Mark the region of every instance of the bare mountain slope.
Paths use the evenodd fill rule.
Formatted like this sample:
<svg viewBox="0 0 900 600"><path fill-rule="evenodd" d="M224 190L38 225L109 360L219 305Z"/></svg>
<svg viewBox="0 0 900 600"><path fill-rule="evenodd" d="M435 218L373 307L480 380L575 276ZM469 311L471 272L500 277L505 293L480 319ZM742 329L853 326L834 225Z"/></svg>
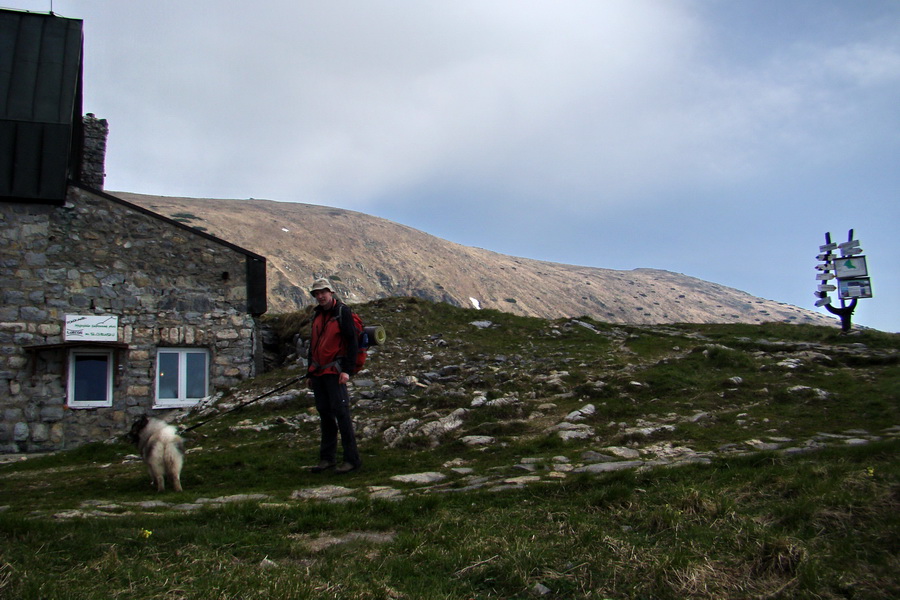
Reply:
<svg viewBox="0 0 900 600"><path fill-rule="evenodd" d="M409 227L358 212L315 205L261 200L227 200L163 197L111 191L117 197L202 230L268 258L269 311L277 313L293 311L311 302L306 290L315 277L330 276L344 299L352 304L390 296L415 296L462 306L492 308L517 314L547 318L590 316L603 321L637 324L788 321L799 323L832 323L826 316L790 305L755 297L735 289L672 272L650 269L623 271L567 265L515 257L453 243Z"/></svg>

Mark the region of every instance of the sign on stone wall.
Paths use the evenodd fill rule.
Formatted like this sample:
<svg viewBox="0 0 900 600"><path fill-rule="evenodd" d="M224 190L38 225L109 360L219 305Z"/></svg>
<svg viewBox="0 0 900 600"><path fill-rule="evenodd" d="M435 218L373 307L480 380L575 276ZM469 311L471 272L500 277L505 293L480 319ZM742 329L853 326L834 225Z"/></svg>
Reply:
<svg viewBox="0 0 900 600"><path fill-rule="evenodd" d="M117 341L118 335L118 316L77 315L66 315L64 335L65 341L100 341L104 342Z"/></svg>

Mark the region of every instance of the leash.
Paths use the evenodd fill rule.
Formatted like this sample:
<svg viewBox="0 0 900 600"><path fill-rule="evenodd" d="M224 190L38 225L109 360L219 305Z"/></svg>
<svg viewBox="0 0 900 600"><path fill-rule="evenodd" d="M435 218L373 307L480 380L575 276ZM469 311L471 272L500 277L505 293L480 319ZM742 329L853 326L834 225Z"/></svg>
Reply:
<svg viewBox="0 0 900 600"><path fill-rule="evenodd" d="M253 399L240 404L225 411L214 415L208 419L195 424L183 430L182 433L186 433L195 429L196 429L217 418L238 410L286 388L300 381L309 377L309 373L308 373L290 380L284 384L261 395Z"/></svg>

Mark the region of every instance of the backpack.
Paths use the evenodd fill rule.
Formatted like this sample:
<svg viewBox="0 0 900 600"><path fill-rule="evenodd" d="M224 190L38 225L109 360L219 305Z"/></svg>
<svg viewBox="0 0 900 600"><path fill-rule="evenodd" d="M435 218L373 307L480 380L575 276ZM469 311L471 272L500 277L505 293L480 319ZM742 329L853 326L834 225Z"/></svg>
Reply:
<svg viewBox="0 0 900 600"><path fill-rule="evenodd" d="M369 336L359 315L351 310L351 315L357 335L358 350L357 353L354 372L358 373L363 367L366 361L368 354L367 350L371 344ZM346 305L342 304L340 310L343 311ZM339 315L338 322L340 325L342 315Z"/></svg>

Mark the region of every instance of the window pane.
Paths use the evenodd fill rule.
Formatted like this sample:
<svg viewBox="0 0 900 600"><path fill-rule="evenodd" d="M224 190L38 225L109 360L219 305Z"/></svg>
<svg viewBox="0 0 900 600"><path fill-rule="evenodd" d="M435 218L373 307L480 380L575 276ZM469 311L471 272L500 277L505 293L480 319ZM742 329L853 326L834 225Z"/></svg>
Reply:
<svg viewBox="0 0 900 600"><path fill-rule="evenodd" d="M178 372L179 360L178 353L160 352L158 356L158 373L157 384L158 398L163 399L178 399L178 382L179 376Z"/></svg>
<svg viewBox="0 0 900 600"><path fill-rule="evenodd" d="M91 355L79 354L74 357L74 390L73 399L77 402L106 402L108 398L108 355Z"/></svg>
<svg viewBox="0 0 900 600"><path fill-rule="evenodd" d="M204 398L207 394L207 368L206 353L186 353L186 398Z"/></svg>

